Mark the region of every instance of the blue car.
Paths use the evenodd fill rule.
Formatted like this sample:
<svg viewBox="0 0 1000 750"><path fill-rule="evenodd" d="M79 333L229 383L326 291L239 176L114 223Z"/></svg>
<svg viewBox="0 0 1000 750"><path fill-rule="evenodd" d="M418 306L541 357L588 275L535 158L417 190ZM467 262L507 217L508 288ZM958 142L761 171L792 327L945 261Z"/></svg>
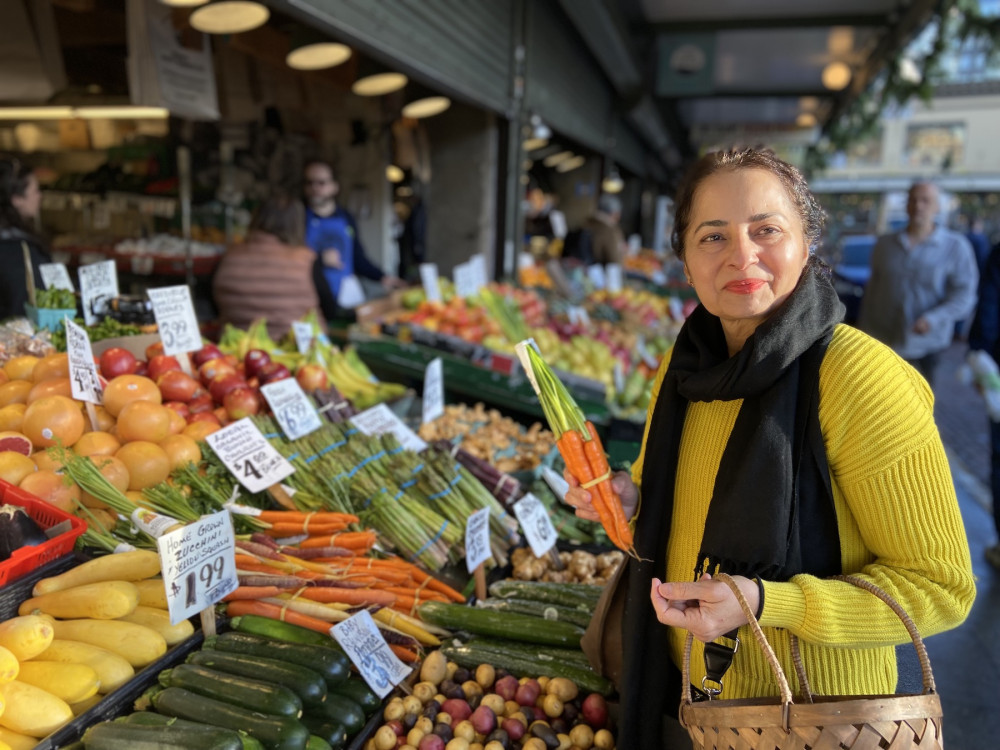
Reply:
<svg viewBox="0 0 1000 750"><path fill-rule="evenodd" d="M877 239L876 235L849 235L841 239L833 268L833 279L834 287L846 308L845 322L851 324L856 322L862 297L871 273L871 254Z"/></svg>

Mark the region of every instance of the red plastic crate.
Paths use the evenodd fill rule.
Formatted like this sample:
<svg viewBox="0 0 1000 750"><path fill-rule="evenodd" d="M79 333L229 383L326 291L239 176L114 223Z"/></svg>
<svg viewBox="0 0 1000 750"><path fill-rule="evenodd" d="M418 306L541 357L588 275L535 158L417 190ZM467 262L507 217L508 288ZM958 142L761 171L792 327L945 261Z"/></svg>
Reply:
<svg viewBox="0 0 1000 750"><path fill-rule="evenodd" d="M70 554L78 537L82 535L86 528L86 522L82 519L58 509L25 491L5 481L0 478L0 500L5 503L23 507L31 518L45 530L66 520L71 520L71 529L36 546L27 546L14 551L10 559L0 562L0 586L21 577L42 565L64 555Z"/></svg>

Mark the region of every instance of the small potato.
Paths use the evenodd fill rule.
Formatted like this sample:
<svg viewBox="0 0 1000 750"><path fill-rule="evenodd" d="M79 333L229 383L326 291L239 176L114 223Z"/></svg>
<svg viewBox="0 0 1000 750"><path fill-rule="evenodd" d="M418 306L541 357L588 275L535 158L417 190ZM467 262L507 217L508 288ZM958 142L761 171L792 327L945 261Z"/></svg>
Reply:
<svg viewBox="0 0 1000 750"><path fill-rule="evenodd" d="M542 709L546 716L550 718L556 718L562 715L564 707L563 701L561 701L556 695L551 694L545 695L542 701Z"/></svg>
<svg viewBox="0 0 1000 750"><path fill-rule="evenodd" d="M375 750L394 750L397 745L397 736L394 730L390 726L386 725L380 728L376 733L374 739Z"/></svg>
<svg viewBox="0 0 1000 750"><path fill-rule="evenodd" d="M594 734L594 745L592 746L600 750L614 750L615 746L614 738L610 731L602 729Z"/></svg>
<svg viewBox="0 0 1000 750"><path fill-rule="evenodd" d="M415 695L409 695L403 698L402 702L404 710L404 713L415 714L419 715L423 709L423 702Z"/></svg>
<svg viewBox="0 0 1000 750"><path fill-rule="evenodd" d="M493 666L488 664L481 664L476 670L475 677L476 681L484 690L489 688L494 684L495 678L495 670Z"/></svg>
<svg viewBox="0 0 1000 750"><path fill-rule="evenodd" d="M472 722L467 719L460 722L453 727L454 738L462 738L470 742L474 741L476 734L476 732Z"/></svg>
<svg viewBox="0 0 1000 750"><path fill-rule="evenodd" d="M398 698L394 698L386 705L383 713L383 717L385 721L401 720L406 712L404 708L402 700Z"/></svg>
<svg viewBox="0 0 1000 750"><path fill-rule="evenodd" d="M431 701L437 692L437 687L432 683L428 681L422 681L413 686L413 696L419 699L423 705Z"/></svg>
<svg viewBox="0 0 1000 750"><path fill-rule="evenodd" d="M439 651L431 651L424 659L420 672L420 677L421 681L429 682L435 685L440 685L447 675L448 663L446 657Z"/></svg>
<svg viewBox="0 0 1000 750"><path fill-rule="evenodd" d="M547 694L555 696L564 703L574 700L578 695L579 690L577 686L573 681L566 678L557 677L551 679L543 689Z"/></svg>

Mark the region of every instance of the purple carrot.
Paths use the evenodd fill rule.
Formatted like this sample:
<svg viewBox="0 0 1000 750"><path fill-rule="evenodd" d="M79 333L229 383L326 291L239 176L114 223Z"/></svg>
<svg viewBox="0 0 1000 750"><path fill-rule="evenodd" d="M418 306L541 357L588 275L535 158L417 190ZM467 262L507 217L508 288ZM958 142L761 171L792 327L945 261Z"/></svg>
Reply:
<svg viewBox="0 0 1000 750"><path fill-rule="evenodd" d="M303 560L308 560L318 558L347 557L354 556L355 553L348 549L337 547L330 547L303 549L292 546L285 546L280 548L281 552L289 556L296 557Z"/></svg>
<svg viewBox="0 0 1000 750"><path fill-rule="evenodd" d="M250 537L251 542L263 545L269 547L275 551L279 550L279 545L269 536L260 532L254 532Z"/></svg>
<svg viewBox="0 0 1000 750"><path fill-rule="evenodd" d="M312 582L291 576L256 574L248 574L244 575L238 574L238 581L241 586L250 586L254 587L269 586L273 586L282 589L296 589L306 586L312 585Z"/></svg>
<svg viewBox="0 0 1000 750"><path fill-rule="evenodd" d="M354 581L329 578L311 579L313 585L321 587L333 587L349 589L354 589L369 588L368 584Z"/></svg>
<svg viewBox="0 0 1000 750"><path fill-rule="evenodd" d="M263 558L280 561L284 559L277 551L265 545L243 540L237 540L236 546L240 549Z"/></svg>

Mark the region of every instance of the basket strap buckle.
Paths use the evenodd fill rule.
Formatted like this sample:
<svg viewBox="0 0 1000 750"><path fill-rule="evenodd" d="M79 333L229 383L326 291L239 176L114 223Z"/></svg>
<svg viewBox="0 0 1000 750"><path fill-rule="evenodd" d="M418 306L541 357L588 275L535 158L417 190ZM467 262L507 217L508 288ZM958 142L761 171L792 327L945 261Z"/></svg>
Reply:
<svg viewBox="0 0 1000 750"><path fill-rule="evenodd" d="M719 697L723 690L723 677L731 665L735 654L739 650L740 643L736 628L720 638L730 641L732 645L715 641L704 645L704 657L706 674L702 681L702 688L710 700Z"/></svg>

